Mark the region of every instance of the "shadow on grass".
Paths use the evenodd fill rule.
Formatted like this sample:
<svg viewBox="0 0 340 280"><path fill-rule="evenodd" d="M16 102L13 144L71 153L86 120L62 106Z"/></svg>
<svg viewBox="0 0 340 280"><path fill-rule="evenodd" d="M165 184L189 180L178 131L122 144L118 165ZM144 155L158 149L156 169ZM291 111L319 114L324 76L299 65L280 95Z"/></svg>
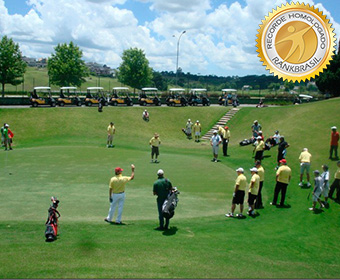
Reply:
<svg viewBox="0 0 340 280"><path fill-rule="evenodd" d="M320 214L324 212L322 209L315 209L313 212L313 214Z"/></svg>
<svg viewBox="0 0 340 280"><path fill-rule="evenodd" d="M309 186L306 184L302 184L304 185L299 188L304 189L310 189L312 186L311 185Z"/></svg>
<svg viewBox="0 0 340 280"><path fill-rule="evenodd" d="M260 213L257 212L253 215L249 215L249 217L254 219L260 216Z"/></svg>
<svg viewBox="0 0 340 280"><path fill-rule="evenodd" d="M276 205L277 208L281 208L286 209L291 208L291 205L290 204L287 204L283 205Z"/></svg>
<svg viewBox="0 0 340 280"><path fill-rule="evenodd" d="M265 155L261 158L267 158L271 157L271 155Z"/></svg>
<svg viewBox="0 0 340 280"><path fill-rule="evenodd" d="M178 228L176 227L170 227L169 229L164 231L163 234L165 236L170 236L175 235L178 230Z"/></svg>

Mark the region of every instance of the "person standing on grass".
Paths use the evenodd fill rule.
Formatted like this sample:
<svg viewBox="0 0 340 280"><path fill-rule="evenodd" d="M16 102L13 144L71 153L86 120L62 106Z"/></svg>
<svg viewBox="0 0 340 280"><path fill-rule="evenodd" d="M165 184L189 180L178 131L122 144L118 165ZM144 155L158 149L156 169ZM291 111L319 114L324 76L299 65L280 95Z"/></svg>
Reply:
<svg viewBox="0 0 340 280"><path fill-rule="evenodd" d="M215 130L213 131L213 135L210 140L210 145L212 146L213 156L212 162L218 162L218 155L219 145L221 144L222 140L220 136L219 137L218 132L219 131Z"/></svg>
<svg viewBox="0 0 340 280"><path fill-rule="evenodd" d="M240 167L236 171L238 176L237 177L235 184L233 195L231 210L232 211L224 216L228 217L234 217L234 212L237 204L241 205L240 206L240 213L236 216L240 218L244 217L243 216L244 200L245 195L245 191L247 184L247 180L245 176L244 175L244 169Z"/></svg>
<svg viewBox="0 0 340 280"><path fill-rule="evenodd" d="M309 172L311 163L311 159L312 155L309 153L307 148L304 148L299 157L300 163L300 181L299 186L302 187L303 185L303 176L305 171L306 171L307 181L307 187L309 187L311 186L310 181L310 177Z"/></svg>
<svg viewBox="0 0 340 280"><path fill-rule="evenodd" d="M331 133L330 154L329 159L333 159L332 155L334 150L335 158L335 159L339 159L338 156L338 151L339 133L337 132L337 128L338 127L335 126L331 127L332 132Z"/></svg>
<svg viewBox="0 0 340 280"><path fill-rule="evenodd" d="M11 139L13 136L12 132L9 130L9 126L10 125L6 124L5 123L3 132L4 134L4 139L5 151L10 150L12 150L12 146Z"/></svg>
<svg viewBox="0 0 340 280"><path fill-rule="evenodd" d="M119 167L115 168L115 176L111 178L109 185L109 195L110 207L109 212L107 218L104 219L105 222L111 223L117 206L118 206L118 212L115 224L121 225L122 224L121 220L123 209L125 198L125 187L127 183L128 182L134 179L134 174L135 167L132 163L131 166L131 170L132 172L130 177L126 176L122 176L123 169Z"/></svg>
<svg viewBox="0 0 340 280"><path fill-rule="evenodd" d="M308 209L315 212L316 203L319 202L322 209L324 206L320 199L320 196L322 192L322 178L320 175L320 174L319 170L316 170L312 173L314 173L314 183L313 196L313 200L312 207Z"/></svg>
<svg viewBox="0 0 340 280"><path fill-rule="evenodd" d="M260 124L259 124L257 120L255 120L251 128L252 128L252 133L255 140L259 135L258 134L258 133L262 128Z"/></svg>
<svg viewBox="0 0 340 280"><path fill-rule="evenodd" d="M159 134L155 132L154 137L153 137L150 139L149 144L151 147L151 163L156 162L154 163L158 163L159 149L160 143L161 145L161 139L160 141ZM155 156L155 161L154 159Z"/></svg>
<svg viewBox="0 0 340 280"><path fill-rule="evenodd" d="M187 119L189 120L187 121L185 131L188 139L192 139L192 130L193 122L192 124L191 119Z"/></svg>
<svg viewBox="0 0 340 280"><path fill-rule="evenodd" d="M193 127L193 129L195 136L195 142L200 142L200 139L199 141L201 134L201 125L199 121L200 120L197 120Z"/></svg>
<svg viewBox="0 0 340 280"><path fill-rule="evenodd" d="M4 147L5 146L4 143L4 138L5 140L4 135L4 131L6 123L3 123L5 124L1 127L0 132L1 130L1 146Z"/></svg>
<svg viewBox="0 0 340 280"><path fill-rule="evenodd" d="M107 148L113 147L112 143L113 141L114 135L116 131L113 121L112 123L111 121L107 129L107 135L108 133L107 140Z"/></svg>
<svg viewBox="0 0 340 280"><path fill-rule="evenodd" d="M158 179L154 182L153 189L153 194L158 196L157 197L157 206L159 217L159 227L156 228L156 230L165 230L169 229L169 219L164 217L162 211L162 207L170 192L172 188L172 185L170 181L166 178L164 178L164 171L160 168L157 172ZM165 218L165 226L164 224L164 220Z"/></svg>
<svg viewBox="0 0 340 280"><path fill-rule="evenodd" d="M274 141L272 144L274 145L272 146L278 145L280 141L280 135L278 130L276 130L274 135L272 137Z"/></svg>
<svg viewBox="0 0 340 280"><path fill-rule="evenodd" d="M278 145L278 154L277 158L278 166L280 165L280 161L286 157L286 152L287 154L286 150L289 146L289 144L285 141L284 136L280 136L280 141Z"/></svg>
<svg viewBox="0 0 340 280"><path fill-rule="evenodd" d="M336 190L336 196L335 200L340 203L340 161L338 161L337 164L338 169L337 170L334 176L334 180L330 188L329 195L327 196L331 199L333 199L333 195L335 190Z"/></svg>
<svg viewBox="0 0 340 280"><path fill-rule="evenodd" d="M263 166L261 165L261 161L256 161L255 163L255 167L256 167L258 172L256 173L259 175L260 179L259 185L259 189L256 200L255 205L255 209L258 209L263 208L262 195L262 191L264 180L264 174L265 172Z"/></svg>
<svg viewBox="0 0 340 280"><path fill-rule="evenodd" d="M228 156L227 152L228 148L228 144L231 136L230 131L228 126L225 126L224 128L221 126L218 127L218 132L221 137L222 141L223 149L223 156Z"/></svg>
<svg viewBox="0 0 340 280"><path fill-rule="evenodd" d="M273 205L277 205L277 201L279 193L281 192L281 197L280 206L284 206L285 198L288 185L291 179L291 169L287 166L287 162L284 158L279 162L281 166L278 169L276 173L276 184L274 192L274 196L273 201L269 204Z"/></svg>
<svg viewBox="0 0 340 280"><path fill-rule="evenodd" d="M257 136L257 141L255 143L255 149L254 147L255 155L255 161L261 161L263 157L263 153L265 146L265 144L261 136Z"/></svg>
<svg viewBox="0 0 340 280"><path fill-rule="evenodd" d="M250 216L254 216L255 214L255 202L257 199L257 197L259 189L260 182L260 178L258 174L258 171L256 167L254 167L250 169L252 177L251 178L249 186L248 197L248 210L247 214Z"/></svg>
<svg viewBox="0 0 340 280"><path fill-rule="evenodd" d="M329 187L329 182L330 176L329 172L328 167L327 165L322 165L323 173L321 174L322 182L322 195L324 196L325 200L325 205L328 205L328 196L330 188Z"/></svg>

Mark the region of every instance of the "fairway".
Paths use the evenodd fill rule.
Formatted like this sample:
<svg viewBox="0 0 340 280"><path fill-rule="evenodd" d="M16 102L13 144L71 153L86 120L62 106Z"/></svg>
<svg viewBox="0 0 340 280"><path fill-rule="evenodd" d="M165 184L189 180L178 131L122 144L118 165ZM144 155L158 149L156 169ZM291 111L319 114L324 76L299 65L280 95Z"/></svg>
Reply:
<svg viewBox="0 0 340 280"><path fill-rule="evenodd" d="M96 108L54 108L0 109L0 121L9 123L14 133L14 150L9 152L0 151L0 246L0 278L340 278L339 213L340 205L331 200L329 208L315 213L308 211L312 201L306 199L310 189L299 189L299 155L303 147L308 147L313 156L312 169L320 169L323 163L330 165L331 183L336 169L336 162L328 160L330 127L334 125L340 127L339 98L305 105L267 108L242 108L228 124L231 130L230 157L223 157L220 149L220 163L211 163L212 152L208 142L197 143L187 140L181 130L189 117L193 121L200 120L204 135L231 107L148 108L151 122L142 121L143 107L108 107L100 114ZM287 208L278 208L268 205L273 196L277 148L265 152L264 166L266 175L263 192L264 209L257 210L259 216L242 219L229 219L224 216L230 209L237 167L242 166L249 183L250 175L249 168L253 167L252 146L239 147L239 142L251 136L251 125L256 118L261 124L266 138L278 129L289 143L287 161L293 172L286 199ZM156 199L152 193L153 182L157 179L156 173L159 168L164 169L165 175L181 191L175 216L170 221L170 230L163 232L153 230L158 226ZM126 196L122 220L126 225L110 225L103 221L109 210L108 183L118 165L124 169L123 175L131 175L130 163L136 166L135 179L127 185ZM44 235L47 212L52 194L60 199L59 210L61 214L59 237L54 243L46 243ZM148 142L156 131L161 135L160 164L150 163L150 148ZM114 148L106 149L106 129L110 121L114 121L117 132L114 139Z"/></svg>

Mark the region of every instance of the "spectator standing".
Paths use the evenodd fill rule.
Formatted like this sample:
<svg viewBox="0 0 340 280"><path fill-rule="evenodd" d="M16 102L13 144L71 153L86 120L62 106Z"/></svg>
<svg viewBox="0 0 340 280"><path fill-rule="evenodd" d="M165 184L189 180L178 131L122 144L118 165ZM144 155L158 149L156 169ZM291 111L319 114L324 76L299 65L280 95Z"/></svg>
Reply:
<svg viewBox="0 0 340 280"><path fill-rule="evenodd" d="M170 192L172 188L172 184L171 183L168 179L164 178L164 171L160 168L157 172L158 179L154 182L153 189L153 194L158 196L157 197L157 206L159 217L159 227L156 228L156 230L167 230L169 227L169 219L165 219L163 216L162 211L162 207ZM164 218L165 220L165 227L164 224Z"/></svg>
<svg viewBox="0 0 340 280"><path fill-rule="evenodd" d="M257 136L257 141L255 143L255 149L254 147L255 155L255 161L261 161L263 157L263 153L265 146L265 144L261 136Z"/></svg>
<svg viewBox="0 0 340 280"><path fill-rule="evenodd" d="M219 137L218 132L219 131L215 130L213 131L213 135L210 140L210 145L211 143L213 153L213 157L212 162L218 162L218 155L219 145L221 144L222 140L220 136Z"/></svg>
<svg viewBox="0 0 340 280"><path fill-rule="evenodd" d="M255 120L251 128L252 128L252 133L254 138L256 139L258 137L258 133L262 128L260 124L259 124L257 120Z"/></svg>
<svg viewBox="0 0 340 280"><path fill-rule="evenodd" d="M261 166L261 161L256 161L255 163L255 167L256 167L258 172L256 173L258 174L260 178L259 189L256 200L255 205L255 209L258 209L263 208L262 194L263 182L264 184L265 171L262 165Z"/></svg>
<svg viewBox="0 0 340 280"><path fill-rule="evenodd" d="M310 181L310 177L309 172L311 163L311 159L312 155L309 153L307 148L304 148L299 157L300 163L300 181L299 186L302 187L303 185L303 178L304 172L306 172L307 180L307 186L309 187L311 186Z"/></svg>
<svg viewBox="0 0 340 280"><path fill-rule="evenodd" d="M332 154L333 156L333 150L334 152L335 158L336 160L339 159L338 154L338 148L339 136L339 132L337 132L337 128L338 127L334 126L332 127L331 128L332 132L331 133L330 153L329 159L333 159Z"/></svg>
<svg viewBox="0 0 340 280"><path fill-rule="evenodd" d="M193 127L193 129L195 136L195 142L200 142L200 139L199 141L201 134L201 125L199 121L200 120L197 120Z"/></svg>
<svg viewBox="0 0 340 280"><path fill-rule="evenodd" d="M134 174L135 166L131 163L131 168L132 172L130 177L126 176L122 176L123 169L119 167L115 168L115 176L111 178L109 186L109 195L110 207L108 215L104 220L105 221L109 223L111 223L117 206L118 206L118 212L115 224L122 224L121 220L123 209L125 198L125 187L127 183L128 182L134 179Z"/></svg>
<svg viewBox="0 0 340 280"><path fill-rule="evenodd" d="M322 182L322 193L325 199L325 204L328 205L328 196L330 188L329 186L329 182L330 176L329 172L328 168L329 169L327 165L322 165L323 173L321 174Z"/></svg>
<svg viewBox="0 0 340 280"><path fill-rule="evenodd" d="M1 130L1 146L4 147L5 146L4 143L4 138L5 140L4 135L4 131L6 123L3 123L5 124L1 127L0 132Z"/></svg>
<svg viewBox="0 0 340 280"><path fill-rule="evenodd" d="M316 203L319 202L322 209L324 206L320 200L320 196L322 192L322 178L321 178L319 170L316 170L312 173L314 173L314 183L313 196L313 200L312 207L308 209L315 212Z"/></svg>
<svg viewBox="0 0 340 280"><path fill-rule="evenodd" d="M223 129L222 132L222 136L221 134L222 139L223 149L223 156L228 156L228 152L227 154L228 149L228 145L231 135L230 131L228 126L225 126L224 129L221 127Z"/></svg>
<svg viewBox="0 0 340 280"><path fill-rule="evenodd" d="M241 205L240 206L240 213L236 216L242 219L243 215L244 201L245 191L247 184L247 180L245 176L244 175L244 169L240 167L236 171L238 176L237 177L235 184L233 195L231 210L232 211L224 216L228 217L234 217L234 212L237 204Z"/></svg>
<svg viewBox="0 0 340 280"><path fill-rule="evenodd" d="M335 190L336 190L336 196L335 200L338 202L340 202L340 161L338 161L337 164L338 169L337 170L334 176L334 180L330 188L329 195L327 196L331 199L333 199L333 195Z"/></svg>
<svg viewBox="0 0 340 280"><path fill-rule="evenodd" d="M291 179L291 170L287 165L287 163L285 159L281 159L279 163L281 164L276 173L276 184L274 192L274 196L273 201L269 204L273 205L277 205L277 201L279 193L281 192L281 197L280 206L284 206L285 198L288 185Z"/></svg>
<svg viewBox="0 0 340 280"><path fill-rule="evenodd" d="M4 139L5 151L9 149L10 150L12 150L12 143L11 139L13 136L12 132L9 130L9 126L10 125L6 124L5 123L3 132L4 136Z"/></svg>
<svg viewBox="0 0 340 280"><path fill-rule="evenodd" d="M193 122L192 124L191 119L188 119L187 123L186 124L186 129L185 127L186 131L186 134L188 139L192 139L192 130Z"/></svg>
<svg viewBox="0 0 340 280"><path fill-rule="evenodd" d="M107 148L113 147L112 141L113 142L114 135L116 131L113 121L112 123L111 121L107 129L107 135L108 133L107 140Z"/></svg>
<svg viewBox="0 0 340 280"><path fill-rule="evenodd" d="M278 145L278 154L277 159L278 165L279 167L280 161L280 160L285 159L287 151L286 150L289 146L289 145L285 140L283 135L281 136L280 137L280 141Z"/></svg>
<svg viewBox="0 0 340 280"><path fill-rule="evenodd" d="M258 175L258 171L256 167L254 167L250 169L252 177L251 178L249 186L248 197L248 212L247 212L249 216L253 216L255 213L255 202L257 199L258 192L259 190L260 180L260 176Z"/></svg>
<svg viewBox="0 0 340 280"><path fill-rule="evenodd" d="M156 133L153 135L155 136L150 139L149 143L151 147L151 163L153 162L158 163L159 149L160 144L161 146L161 141L158 133ZM155 161L154 159L155 156Z"/></svg>
<svg viewBox="0 0 340 280"><path fill-rule="evenodd" d="M278 145L280 141L280 135L278 130L276 130L275 133L272 138L273 138L275 142L272 143L273 146Z"/></svg>

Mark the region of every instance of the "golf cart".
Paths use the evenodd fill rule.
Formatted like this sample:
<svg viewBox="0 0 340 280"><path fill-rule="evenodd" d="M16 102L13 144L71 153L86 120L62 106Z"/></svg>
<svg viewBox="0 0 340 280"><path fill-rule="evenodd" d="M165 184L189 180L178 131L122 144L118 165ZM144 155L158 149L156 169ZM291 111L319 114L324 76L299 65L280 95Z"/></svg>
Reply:
<svg viewBox="0 0 340 280"><path fill-rule="evenodd" d="M34 107L46 105L53 107L55 107L56 106L56 102L54 98L52 97L51 92L51 88L49 87L34 87L33 91L30 96L30 102L32 107ZM43 96L47 96L45 97L41 97L40 98L39 93Z"/></svg>
<svg viewBox="0 0 340 280"><path fill-rule="evenodd" d="M189 105L194 106L200 105L201 104L203 106L210 106L210 101L206 94L207 93L207 89L198 88L196 89L191 89L190 91L190 95L188 101Z"/></svg>
<svg viewBox="0 0 340 280"><path fill-rule="evenodd" d="M169 106L174 106L178 105L183 106L187 106L188 104L188 102L184 95L185 90L181 88L172 88L170 89L169 90L169 95L166 100L166 104Z"/></svg>
<svg viewBox="0 0 340 280"><path fill-rule="evenodd" d="M221 105L227 106L232 104L232 98L233 94L236 94L237 90L235 89L222 89L222 93L218 100L218 104Z"/></svg>
<svg viewBox="0 0 340 280"><path fill-rule="evenodd" d="M80 106L82 105L82 101L81 100L78 96L76 92L76 87L61 87L60 90L60 94L58 99L57 100L57 104L62 107L66 105L73 105Z"/></svg>
<svg viewBox="0 0 340 280"><path fill-rule="evenodd" d="M139 95L139 103L141 106L152 105L161 106L161 101L159 97L158 96L158 89L156 88L143 88L142 87L141 92Z"/></svg>
<svg viewBox="0 0 340 280"><path fill-rule="evenodd" d="M85 105L90 107L94 104L96 105L100 103L104 106L108 106L108 102L103 91L103 87L88 87L87 89L87 93L85 99Z"/></svg>
<svg viewBox="0 0 340 280"><path fill-rule="evenodd" d="M129 89L126 87L114 87L112 91L112 95L110 101L110 105L114 106L127 104L125 105L129 106L133 106L133 102L131 98L129 96Z"/></svg>

